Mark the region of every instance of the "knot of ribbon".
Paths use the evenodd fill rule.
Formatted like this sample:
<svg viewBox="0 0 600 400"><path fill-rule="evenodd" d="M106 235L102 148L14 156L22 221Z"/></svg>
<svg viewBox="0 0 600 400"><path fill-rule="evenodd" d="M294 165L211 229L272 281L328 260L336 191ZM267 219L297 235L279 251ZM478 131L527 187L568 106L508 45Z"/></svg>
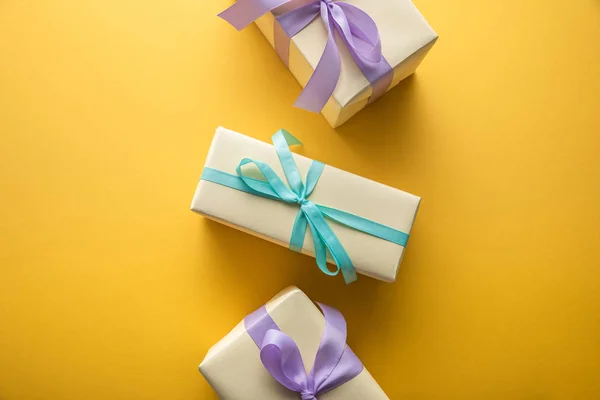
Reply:
<svg viewBox="0 0 600 400"><path fill-rule="evenodd" d="M301 197L298 197L296 201L297 204L301 206L303 206L307 204L308 202L308 200Z"/></svg>
<svg viewBox="0 0 600 400"><path fill-rule="evenodd" d="M324 332L311 371L307 374L301 355L296 343L287 335L281 331L264 307L247 316L244 321L246 329L260 350L260 359L267 370L280 384L293 391L300 394L302 400L317 400L317 396L336 388L356 377L364 368L362 363L346 344L347 329L345 320L342 314L332 307L317 303L323 312L326 323Z"/></svg>
<svg viewBox="0 0 600 400"><path fill-rule="evenodd" d="M320 112L336 88L341 72L341 55L335 39L335 32L338 33L358 67L374 88L370 101L374 100L383 94L392 82L393 70L382 54L381 42L377 25L369 15L356 6L341 1L323 0L304 1L286 0L238 0L235 4L218 15L240 30L263 15L281 6L293 8L275 18L286 37L282 38L278 36L279 30L275 28L275 48L287 66L289 57L289 40L320 16L327 31L327 40L324 51L311 77L294 105L310 111Z"/></svg>
<svg viewBox="0 0 600 400"><path fill-rule="evenodd" d="M317 399L313 393L309 391L304 391L300 393L301 395L301 400L317 400Z"/></svg>
<svg viewBox="0 0 600 400"><path fill-rule="evenodd" d="M298 252L302 250L307 230L310 229L313 238L316 262L321 271L328 275L335 276L341 271L346 283L356 281L356 272L353 264L344 247L326 220L331 220L351 228L406 247L409 235L403 232L368 219L337 209L314 203L307 199L313 192L325 167L323 163L313 160L307 173L305 185L303 182L289 146L302 144L299 140L285 130L281 129L273 135L272 140L289 186L285 184L275 171L267 163L247 158L242 159L236 168L237 176L205 166L201 179L225 186L258 196L301 206L294 223L290 240L290 249ZM262 179L256 179L245 174L243 167L250 164L256 166ZM327 267L327 255L328 251L337 268L332 271Z"/></svg>

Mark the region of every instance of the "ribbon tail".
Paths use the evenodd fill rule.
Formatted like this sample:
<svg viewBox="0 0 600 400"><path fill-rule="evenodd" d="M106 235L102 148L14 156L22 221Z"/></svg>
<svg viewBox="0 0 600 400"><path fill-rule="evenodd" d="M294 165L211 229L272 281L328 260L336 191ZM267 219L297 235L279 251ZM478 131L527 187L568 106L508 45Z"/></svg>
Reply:
<svg viewBox="0 0 600 400"><path fill-rule="evenodd" d="M218 16L233 25L236 29L241 30L268 12L290 1L291 0L238 0L237 2L219 14Z"/></svg>
<svg viewBox="0 0 600 400"><path fill-rule="evenodd" d="M315 256L316 262L320 270L327 275L334 276L338 274L341 268L337 263L335 271L330 270L327 264L327 254L328 250L325 243L321 238L315 225L307 218L310 230L313 237L315 252Z"/></svg>
<svg viewBox="0 0 600 400"><path fill-rule="evenodd" d="M288 131L284 129L281 129L275 133L272 138L272 139L274 143L275 147L277 147L277 143L275 143L276 138L282 138L284 143L288 146L298 145L302 145L302 142Z"/></svg>
<svg viewBox="0 0 600 400"><path fill-rule="evenodd" d="M313 236L315 247L315 256L320 269L328 275L336 275L340 269L347 285L357 280L356 271L349 256L341 243L315 204L311 202L306 203L300 208L306 217ZM325 248L329 251L338 269L334 273L328 270L326 264L326 253Z"/></svg>
<svg viewBox="0 0 600 400"><path fill-rule="evenodd" d="M320 212L326 217L354 229L396 244L406 247L409 237L407 233L395 229L368 219L343 211L320 205L316 205Z"/></svg>
<svg viewBox="0 0 600 400"><path fill-rule="evenodd" d="M295 106L313 112L320 112L324 107L333 93L337 85L341 71L341 58L339 50L335 41L333 23L329 18L327 7L323 2L321 14L326 24L328 32L328 39L323 53L313 74L296 101Z"/></svg>
<svg viewBox="0 0 600 400"><path fill-rule="evenodd" d="M304 241L308 224L307 218L305 216L302 212L298 212L293 226L292 233L290 240L289 248L294 251L301 252L304 245Z"/></svg>

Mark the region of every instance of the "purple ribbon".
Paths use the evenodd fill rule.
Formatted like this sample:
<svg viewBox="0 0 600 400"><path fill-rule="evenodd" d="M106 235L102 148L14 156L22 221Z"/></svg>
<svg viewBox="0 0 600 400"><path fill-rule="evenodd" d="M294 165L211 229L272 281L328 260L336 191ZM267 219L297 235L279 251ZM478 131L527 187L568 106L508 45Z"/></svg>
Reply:
<svg viewBox="0 0 600 400"><path fill-rule="evenodd" d="M325 49L312 76L297 100L295 106L319 113L333 93L340 77L341 67L341 55L335 39L335 31L339 34L359 68L372 85L373 93L369 101L372 102L386 91L393 79L393 70L382 54L378 29L371 17L359 8L347 3L330 0L314 0L307 3L303 0L294 8L276 17L275 36L275 48L287 66L289 58L289 40L320 15L328 32L328 37ZM218 15L240 30L264 14L284 5L289 6L295 0L238 0L235 4Z"/></svg>
<svg viewBox="0 0 600 400"><path fill-rule="evenodd" d="M317 396L336 388L356 377L364 368L362 363L346 344L346 323L341 313L335 309L325 305L317 303L323 312L326 324L311 372L307 375L299 350L295 342L287 335L281 331L270 316L264 306L246 317L244 321L246 329L260 350L260 356L263 364L269 373L281 384L291 390L300 394L302 400L317 400Z"/></svg>

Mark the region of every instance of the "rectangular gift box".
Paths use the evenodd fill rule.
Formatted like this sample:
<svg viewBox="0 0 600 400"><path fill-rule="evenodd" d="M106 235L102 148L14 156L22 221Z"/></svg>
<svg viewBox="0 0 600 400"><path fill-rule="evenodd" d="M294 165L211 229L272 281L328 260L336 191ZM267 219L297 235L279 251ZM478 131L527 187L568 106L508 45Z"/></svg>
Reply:
<svg viewBox="0 0 600 400"><path fill-rule="evenodd" d="M336 168L327 164L310 198L312 202L345 211L371 220L409 234L411 230L420 202L419 197ZM297 204L289 204L257 196L202 179L197 187L191 206L192 210L209 218L278 244L288 247L298 209ZM358 273L389 282L394 282L404 251L403 246L373 236L331 221L329 225L344 247ZM216 131L204 166L235 175L237 166L243 158L251 158L268 164L285 183L282 167L274 146L219 126ZM293 153L293 158L304 181L312 159ZM307 230L302 252L314 257L315 253L311 232Z"/></svg>
<svg viewBox="0 0 600 400"><path fill-rule="evenodd" d="M343 1L358 7L368 14L375 22L379 31L383 55L393 69L393 78L388 90L413 73L436 41L438 36L410 0L345 0ZM327 121L334 127L340 126L368 104L373 91L373 87L358 67L342 41L338 39L338 47L340 48L342 64L341 75L335 90L322 112ZM324 50L327 39L327 31L321 19L317 18L304 29L292 37L289 50L289 69L304 88L313 73ZM275 17L287 11L298 3L308 3L304 0L296 0L278 8L258 19L256 23L273 47L275 44Z"/></svg>
<svg viewBox="0 0 600 400"><path fill-rule="evenodd" d="M270 375L261 362L257 345L247 331L242 320L234 329L210 349L199 367L200 371L220 397L225 400L298 400L300 396L281 385ZM279 294L266 304L266 310L281 331L293 339L298 347L307 372L312 368L322 335L325 329L325 320L323 315L309 298L298 288L290 287ZM336 388L319 396L318 400L389 400L387 396L365 367L356 377Z"/></svg>

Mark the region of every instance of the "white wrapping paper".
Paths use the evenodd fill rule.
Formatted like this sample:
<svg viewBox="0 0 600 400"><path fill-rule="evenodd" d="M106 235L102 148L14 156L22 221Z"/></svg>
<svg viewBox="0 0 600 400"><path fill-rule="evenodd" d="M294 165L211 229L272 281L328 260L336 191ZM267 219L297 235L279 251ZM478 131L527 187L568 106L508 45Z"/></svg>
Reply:
<svg viewBox="0 0 600 400"><path fill-rule="evenodd" d="M314 191L309 199L315 203L349 212L410 234L420 201L419 197L327 165L324 169ZM288 247L295 218L299 210L297 205L267 199L200 179L190 209L207 217L284 246ZM389 282L394 281L404 252L404 247L349 228L334 222L329 222L331 227L349 255L358 273ZM216 132L211 145L205 166L235 175L236 168L241 160L246 157L267 163L286 182L282 167L273 146L219 126ZM312 160L294 153L294 159L304 180ZM314 243L309 229L302 252L314 257Z"/></svg>
<svg viewBox="0 0 600 400"><path fill-rule="evenodd" d="M381 39L383 55L394 70L393 81L388 90L413 73L437 39L437 35L410 0L343 0L360 8L368 14L377 24ZM342 60L341 76L335 91L322 112L327 121L334 127L341 125L367 105L372 92L371 84L362 73L338 36L338 46L341 52ZM315 69L327 42L327 32L321 19L317 18L308 26L292 38L290 45L289 68L300 84L304 87ZM270 43L274 46L274 20L279 8L257 20L256 23ZM301 3L307 0L293 0Z"/></svg>
<svg viewBox="0 0 600 400"><path fill-rule="evenodd" d="M210 349L199 367L200 371L223 400L299 400L299 394L293 392L280 385L266 370L261 362L257 346L245 329L242 320L231 332ZM267 311L280 329L294 340L297 344L308 372L312 367L325 326L324 317L308 297L298 288L290 287L279 294L266 305ZM320 396L318 400L387 400L389 399L365 367L357 377L337 388Z"/></svg>

